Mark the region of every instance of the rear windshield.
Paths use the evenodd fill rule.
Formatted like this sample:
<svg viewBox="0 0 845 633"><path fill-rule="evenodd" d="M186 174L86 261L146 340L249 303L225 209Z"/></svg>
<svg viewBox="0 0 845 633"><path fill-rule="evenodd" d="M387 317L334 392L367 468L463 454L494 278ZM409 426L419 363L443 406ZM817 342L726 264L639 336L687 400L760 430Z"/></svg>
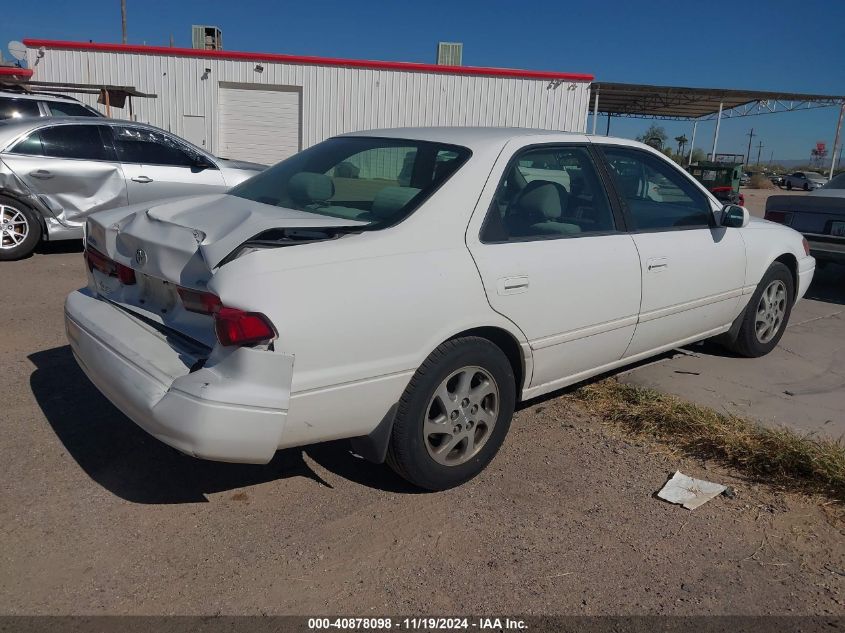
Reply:
<svg viewBox="0 0 845 633"><path fill-rule="evenodd" d="M820 174L816 172L806 172L805 174L807 178L816 179L823 179L824 177Z"/></svg>
<svg viewBox="0 0 845 633"><path fill-rule="evenodd" d="M467 148L423 141L364 137L338 137L322 142L279 163L229 191L231 195L271 205L316 213L322 215L366 222L373 229L386 227L402 220L459 169L471 154Z"/></svg>

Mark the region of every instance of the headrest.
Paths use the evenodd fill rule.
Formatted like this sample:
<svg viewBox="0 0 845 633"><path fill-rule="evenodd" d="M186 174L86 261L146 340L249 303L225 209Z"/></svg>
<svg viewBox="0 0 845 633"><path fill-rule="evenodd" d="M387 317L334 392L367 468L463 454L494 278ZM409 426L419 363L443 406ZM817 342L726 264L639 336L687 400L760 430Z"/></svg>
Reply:
<svg viewBox="0 0 845 633"><path fill-rule="evenodd" d="M419 193L421 189L410 187L389 186L381 189L375 196L372 203L371 213L381 219L391 219L403 208L409 203L411 199Z"/></svg>
<svg viewBox="0 0 845 633"><path fill-rule="evenodd" d="M568 192L561 184L549 181L538 180L528 183L520 193L515 205L521 211L529 214L536 213L548 219L557 219L561 217L566 209L568 200Z"/></svg>
<svg viewBox="0 0 845 633"><path fill-rule="evenodd" d="M324 202L329 200L334 194L334 184L332 180L329 176L313 172L300 172L291 177L288 183L288 193L291 199L300 204L307 204L315 202Z"/></svg>

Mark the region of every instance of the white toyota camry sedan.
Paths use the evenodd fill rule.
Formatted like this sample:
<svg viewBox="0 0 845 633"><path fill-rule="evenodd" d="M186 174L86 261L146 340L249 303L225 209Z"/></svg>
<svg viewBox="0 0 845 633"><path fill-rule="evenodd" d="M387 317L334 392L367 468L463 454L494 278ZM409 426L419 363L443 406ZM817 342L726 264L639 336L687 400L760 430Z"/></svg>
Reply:
<svg viewBox="0 0 845 633"><path fill-rule="evenodd" d="M264 463L279 449L350 437L354 452L375 462L386 461L401 475L421 488L442 489L468 481L491 461L505 439L516 403L682 345L714 337L744 356L760 356L772 350L784 332L792 308L810 284L816 264L800 234L785 226L751 218L743 207L723 206L676 164L645 145L628 140L535 130L483 128L384 129L334 137L294 156L224 193L121 208L91 215L85 230L89 284L66 300L66 331L77 361L91 380L117 407L153 436L187 454L216 461Z"/></svg>

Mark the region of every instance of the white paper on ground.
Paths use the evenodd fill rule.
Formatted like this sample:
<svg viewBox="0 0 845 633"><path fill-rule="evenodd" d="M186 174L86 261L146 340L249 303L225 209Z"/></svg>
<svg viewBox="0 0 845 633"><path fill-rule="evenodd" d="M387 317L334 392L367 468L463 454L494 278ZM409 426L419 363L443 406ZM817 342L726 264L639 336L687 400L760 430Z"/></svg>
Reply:
<svg viewBox="0 0 845 633"><path fill-rule="evenodd" d="M702 505L711 499L719 495L726 489L724 485L692 478L677 471L658 493L658 497L669 502L682 505L686 508L692 510Z"/></svg>

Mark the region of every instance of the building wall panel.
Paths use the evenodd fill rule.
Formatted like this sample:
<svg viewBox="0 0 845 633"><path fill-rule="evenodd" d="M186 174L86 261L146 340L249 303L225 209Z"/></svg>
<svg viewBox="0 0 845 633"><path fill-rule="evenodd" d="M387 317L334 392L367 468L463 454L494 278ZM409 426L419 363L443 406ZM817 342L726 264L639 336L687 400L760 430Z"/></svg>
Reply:
<svg viewBox="0 0 845 633"><path fill-rule="evenodd" d="M374 68L193 57L177 55L47 48L42 58L37 58L37 49L28 49L29 66L35 70L33 80L94 84L131 85L143 92L158 94L156 99L133 98L134 118L183 135L184 115L205 117L207 149L218 152L220 83L297 87L301 89L302 141L303 149L338 133L370 129L406 126L441 126L450 125L511 126L582 132L586 129L589 82L498 76L470 75ZM105 107L96 103L96 95L73 95L104 112ZM129 118L129 108L111 110L114 118Z"/></svg>

